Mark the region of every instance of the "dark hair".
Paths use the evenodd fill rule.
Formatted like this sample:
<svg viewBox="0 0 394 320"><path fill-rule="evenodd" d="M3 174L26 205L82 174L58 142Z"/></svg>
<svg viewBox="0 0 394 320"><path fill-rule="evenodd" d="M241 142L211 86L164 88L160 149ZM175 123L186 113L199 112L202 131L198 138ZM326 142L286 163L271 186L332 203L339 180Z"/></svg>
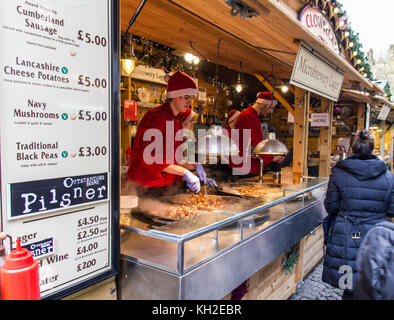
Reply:
<svg viewBox="0 0 394 320"><path fill-rule="evenodd" d="M353 152L359 154L370 154L373 152L374 146L374 142L373 138L370 137L370 134L368 130L360 130L356 135L355 140L352 146Z"/></svg>

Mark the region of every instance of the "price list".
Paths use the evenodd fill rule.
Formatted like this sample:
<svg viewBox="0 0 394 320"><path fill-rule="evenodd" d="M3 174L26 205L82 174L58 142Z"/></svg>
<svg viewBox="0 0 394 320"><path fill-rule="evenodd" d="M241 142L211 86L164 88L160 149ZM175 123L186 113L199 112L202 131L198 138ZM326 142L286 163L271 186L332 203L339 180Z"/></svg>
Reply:
<svg viewBox="0 0 394 320"><path fill-rule="evenodd" d="M111 69L111 1L75 0L15 0L0 2L0 39L2 50L0 57L1 135L1 161L2 229L14 239L20 237L22 246L32 251L40 266L40 288L42 297L48 296L92 278L111 268L111 226L110 179L111 147L110 143Z"/></svg>

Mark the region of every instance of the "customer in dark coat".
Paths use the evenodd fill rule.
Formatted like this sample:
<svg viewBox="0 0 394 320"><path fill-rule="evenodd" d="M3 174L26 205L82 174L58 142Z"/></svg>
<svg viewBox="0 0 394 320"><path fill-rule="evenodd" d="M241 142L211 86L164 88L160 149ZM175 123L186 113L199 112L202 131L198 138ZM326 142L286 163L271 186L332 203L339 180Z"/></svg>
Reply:
<svg viewBox="0 0 394 320"><path fill-rule="evenodd" d="M392 173L388 171L385 163L372 154L374 143L367 131L363 130L357 134L352 148L353 154L345 160L339 162L333 169L329 182L324 204L327 212L333 218L327 241L326 252L323 267L322 280L337 288L344 289L343 299L351 298L357 281L357 271L356 262L358 250L368 231L378 223L386 220L386 216L394 216L394 195L393 191L394 179Z"/></svg>
<svg viewBox="0 0 394 320"><path fill-rule="evenodd" d="M365 300L394 300L394 223L387 221L378 224L369 231L359 249L357 260L357 267L359 271L359 276L354 295L356 299Z"/></svg>

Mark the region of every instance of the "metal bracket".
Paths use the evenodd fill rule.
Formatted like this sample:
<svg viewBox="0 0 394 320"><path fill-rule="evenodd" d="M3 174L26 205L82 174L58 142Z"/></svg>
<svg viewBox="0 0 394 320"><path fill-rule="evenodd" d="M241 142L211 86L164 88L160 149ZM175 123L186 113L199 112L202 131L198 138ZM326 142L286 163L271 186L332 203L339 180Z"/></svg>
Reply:
<svg viewBox="0 0 394 320"><path fill-rule="evenodd" d="M253 9L239 0L225 0L226 3L230 6L231 6L230 13L233 16L237 16L238 14L243 18L251 18L255 16L259 16L259 13L258 13Z"/></svg>

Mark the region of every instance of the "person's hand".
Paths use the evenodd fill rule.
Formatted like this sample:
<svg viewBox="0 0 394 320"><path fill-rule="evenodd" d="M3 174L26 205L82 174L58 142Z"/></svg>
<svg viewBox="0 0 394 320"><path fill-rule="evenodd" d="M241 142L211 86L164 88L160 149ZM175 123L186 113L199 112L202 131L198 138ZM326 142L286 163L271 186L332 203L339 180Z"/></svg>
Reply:
<svg viewBox="0 0 394 320"><path fill-rule="evenodd" d="M199 192L201 187L199 178L193 174L193 173L188 170L186 170L185 174L184 172L184 177L187 183L188 188L192 191L196 193L198 193Z"/></svg>
<svg viewBox="0 0 394 320"><path fill-rule="evenodd" d="M203 184L207 184L207 175L204 169L200 164L196 164L196 173L199 179L203 182L205 183Z"/></svg>
<svg viewBox="0 0 394 320"><path fill-rule="evenodd" d="M207 178L207 183L209 187L217 188L217 185L215 180L211 178Z"/></svg>

